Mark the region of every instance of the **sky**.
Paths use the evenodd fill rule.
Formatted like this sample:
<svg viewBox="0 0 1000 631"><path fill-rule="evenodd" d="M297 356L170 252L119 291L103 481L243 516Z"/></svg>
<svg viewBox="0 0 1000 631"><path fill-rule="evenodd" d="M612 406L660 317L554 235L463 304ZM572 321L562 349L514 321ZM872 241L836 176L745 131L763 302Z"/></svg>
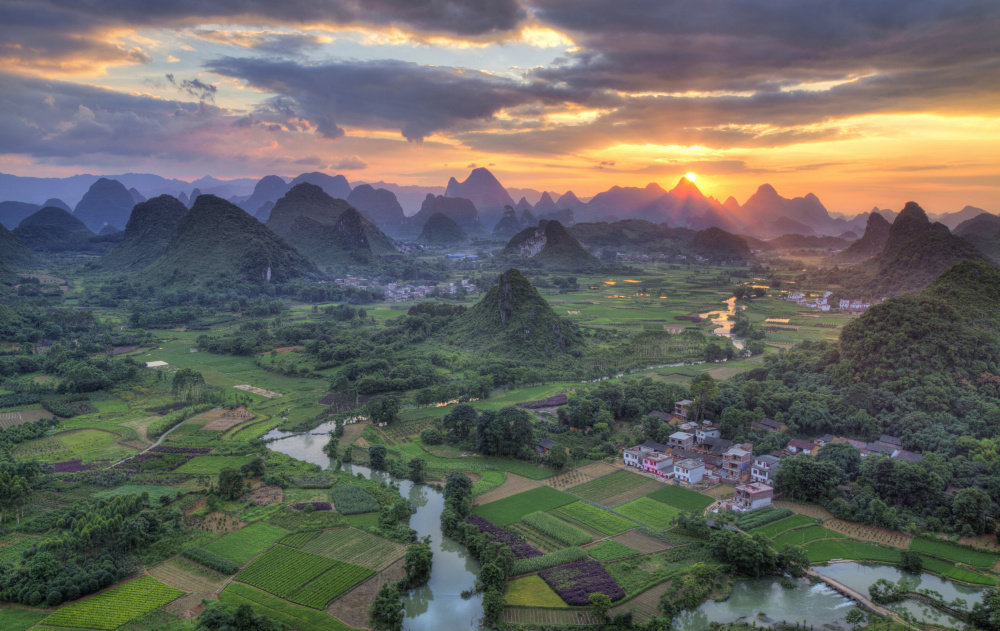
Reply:
<svg viewBox="0 0 1000 631"><path fill-rule="evenodd" d="M349 180L442 186L453 176L462 181L473 166L487 167L507 186L590 196L610 187L660 183L666 190L691 171L703 193L742 201L768 181L786 198L814 192L832 212L854 213L916 201L930 212L956 211L969 204L1000 213L1000 2L993 0L326 0L0 0L0 173L60 177L80 173L148 172L190 180L206 175L228 178L321 171L344 174Z"/></svg>

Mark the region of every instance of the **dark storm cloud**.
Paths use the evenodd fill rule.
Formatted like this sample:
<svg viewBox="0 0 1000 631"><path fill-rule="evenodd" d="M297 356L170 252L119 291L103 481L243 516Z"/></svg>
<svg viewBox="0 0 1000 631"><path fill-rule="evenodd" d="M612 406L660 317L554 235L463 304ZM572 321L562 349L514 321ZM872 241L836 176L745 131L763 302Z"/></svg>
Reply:
<svg viewBox="0 0 1000 631"><path fill-rule="evenodd" d="M424 66L393 60L362 62L350 61L313 65L263 59L225 58L207 62L206 69L217 74L242 80L255 89L282 95L264 102L257 114L262 117L309 120L323 136L336 138L344 134L341 125L385 129L399 129L408 140L419 141L436 131L460 129L487 121L502 109L535 102L562 102L572 97L567 91L545 86L534 86L480 72L453 68Z"/></svg>

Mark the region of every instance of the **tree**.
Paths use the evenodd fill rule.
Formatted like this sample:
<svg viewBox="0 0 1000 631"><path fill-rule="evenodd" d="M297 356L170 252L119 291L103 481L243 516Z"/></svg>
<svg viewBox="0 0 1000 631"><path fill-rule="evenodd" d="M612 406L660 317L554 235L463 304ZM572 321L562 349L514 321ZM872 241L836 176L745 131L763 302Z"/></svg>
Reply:
<svg viewBox="0 0 1000 631"><path fill-rule="evenodd" d="M371 468L377 470L386 470L386 455L387 451L385 446L381 445L373 445L369 447L369 463Z"/></svg>
<svg viewBox="0 0 1000 631"><path fill-rule="evenodd" d="M264 459L258 456L253 459L248 463L243 465L240 470L242 475L249 477L254 477L258 478L262 477L266 469L266 465Z"/></svg>
<svg viewBox="0 0 1000 631"><path fill-rule="evenodd" d="M590 607L594 617L601 623L606 622L607 614L612 606L612 602L609 596L600 592L596 592L589 595Z"/></svg>
<svg viewBox="0 0 1000 631"><path fill-rule="evenodd" d="M821 461L809 455L801 454L783 460L774 477L774 486L777 492L785 493L792 499L810 502L818 501L826 498L838 484L846 482L846 475L837 465L830 461Z"/></svg>
<svg viewBox="0 0 1000 631"><path fill-rule="evenodd" d="M223 499L230 500L235 500L243 493L244 479L238 470L232 467L225 467L220 471L218 483L219 494Z"/></svg>
<svg viewBox="0 0 1000 631"><path fill-rule="evenodd" d="M181 400L188 400L199 401L204 392L206 385L205 379L201 373L190 368L183 368L174 373L172 381L172 390L174 394L178 395Z"/></svg>
<svg viewBox="0 0 1000 631"><path fill-rule="evenodd" d="M369 613L369 621L373 628L379 631L401 631L405 613L398 588L393 583L384 583L372 603Z"/></svg>
<svg viewBox="0 0 1000 631"><path fill-rule="evenodd" d="M560 470L565 467L568 461L568 457L564 448L557 445L550 453L548 459L549 464L556 470Z"/></svg>
<svg viewBox="0 0 1000 631"><path fill-rule="evenodd" d="M396 420L401 404L399 398L390 396L381 396L373 399L366 403L364 409L365 415L378 425L384 424L388 424Z"/></svg>
<svg viewBox="0 0 1000 631"><path fill-rule="evenodd" d="M778 560L780 565L786 568L789 573L794 577L799 577L803 575L810 565L807 553L804 547L796 545L786 544L782 549Z"/></svg>
<svg viewBox="0 0 1000 631"><path fill-rule="evenodd" d="M469 404L462 403L455 406L442 420L442 425L451 442L467 440L475 427L478 416L478 411Z"/></svg>
<svg viewBox="0 0 1000 631"><path fill-rule="evenodd" d="M865 615L860 609L854 608L845 616L845 620L847 623L852 625L852 629L856 629L857 625L863 623L867 617Z"/></svg>
<svg viewBox="0 0 1000 631"><path fill-rule="evenodd" d="M830 442L822 446L816 455L816 459L822 462L831 462L839 467L848 477L852 479L857 476L860 470L861 460L861 454L859 450L854 447L849 443L843 442Z"/></svg>
<svg viewBox="0 0 1000 631"><path fill-rule="evenodd" d="M909 550L904 550L901 554L901 566L904 571L914 574L920 574L923 570L923 563L921 557L917 552Z"/></svg>
<svg viewBox="0 0 1000 631"><path fill-rule="evenodd" d="M404 567L406 574L405 583L407 588L413 588L427 583L431 574L432 561L433 553L430 547L430 537L426 536L421 542L413 544L407 547Z"/></svg>
<svg viewBox="0 0 1000 631"><path fill-rule="evenodd" d="M710 374L703 372L696 376L692 381L690 388L691 395L694 399L693 405L695 413L693 419L695 421L699 420L706 407L718 397L719 389L717 384Z"/></svg>
<svg viewBox="0 0 1000 631"><path fill-rule="evenodd" d="M507 578L502 568L495 563L489 562L482 566L478 579L478 587L483 591L487 591L491 589L503 590ZM486 555L482 555L484 559Z"/></svg>
<svg viewBox="0 0 1000 631"><path fill-rule="evenodd" d="M484 616L490 624L495 625L501 620L506 601L502 592L498 589L494 587L486 591L483 598L483 604Z"/></svg>
<svg viewBox="0 0 1000 631"><path fill-rule="evenodd" d="M968 487L957 492L952 503L952 512L955 523L959 528L968 525L972 532L977 535L982 534L992 525L990 496L979 487Z"/></svg>
<svg viewBox="0 0 1000 631"><path fill-rule="evenodd" d="M408 464L409 476L408 476L411 481L417 484L421 484L425 482L426 466L426 461L422 458L417 457L410 460Z"/></svg>
<svg viewBox="0 0 1000 631"><path fill-rule="evenodd" d="M338 453L339 440L336 436L331 434L331 435L327 443L324 445L323 450L324 454L331 458L336 458Z"/></svg>

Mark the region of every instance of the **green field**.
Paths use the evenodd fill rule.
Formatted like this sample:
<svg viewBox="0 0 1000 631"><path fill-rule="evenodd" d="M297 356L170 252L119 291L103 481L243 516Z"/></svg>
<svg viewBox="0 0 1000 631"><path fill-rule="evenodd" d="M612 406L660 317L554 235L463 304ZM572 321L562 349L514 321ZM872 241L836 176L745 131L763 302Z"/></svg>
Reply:
<svg viewBox="0 0 1000 631"><path fill-rule="evenodd" d="M590 531L605 535L613 535L634 528L637 524L625 518L582 501L578 501L556 509L551 512L557 516Z"/></svg>
<svg viewBox="0 0 1000 631"><path fill-rule="evenodd" d="M291 603L249 586L235 582L229 584L218 597L225 604L235 607L242 604L249 604L259 613L275 619L288 627L297 631L353 631L352 629L324 611L319 611Z"/></svg>
<svg viewBox="0 0 1000 631"><path fill-rule="evenodd" d="M928 555L944 559L956 563L960 563L983 569L991 569L997 560L997 555L961 547L941 541L934 541L915 536L911 541L910 549Z"/></svg>
<svg viewBox="0 0 1000 631"><path fill-rule="evenodd" d="M136 453L136 449L116 444L120 435L98 429L73 429L51 436L28 441L18 446L11 452L16 459L32 459L50 463L81 459L86 463L97 461L113 461L127 457Z"/></svg>
<svg viewBox="0 0 1000 631"><path fill-rule="evenodd" d="M256 559L236 576L235 580L248 584L280 597L287 598L308 583L339 563L324 556L308 553L278 544Z"/></svg>
<svg viewBox="0 0 1000 631"><path fill-rule="evenodd" d="M506 473L498 471L479 471L481 479L473 483L472 494L474 497L483 494L500 486L506 481Z"/></svg>
<svg viewBox="0 0 1000 631"><path fill-rule="evenodd" d="M93 597L77 601L59 609L43 620L44 625L90 629L111 630L160 607L183 595L183 591L168 586L149 576L144 576Z"/></svg>
<svg viewBox="0 0 1000 631"><path fill-rule="evenodd" d="M793 529L798 528L815 525L816 519L803 515L794 515L789 517L773 522L749 531L755 534L761 534L769 539L773 539L783 533Z"/></svg>
<svg viewBox="0 0 1000 631"><path fill-rule="evenodd" d="M786 545L804 545L809 542L822 539L836 539L847 538L847 536L841 533L826 529L816 525L808 526L788 531L780 535L773 540L774 547L779 550Z"/></svg>
<svg viewBox="0 0 1000 631"><path fill-rule="evenodd" d="M648 484L650 480L642 476L626 471L617 471L574 487L569 492L583 499L599 504L606 505L605 502L610 498L617 496L630 490Z"/></svg>
<svg viewBox="0 0 1000 631"><path fill-rule="evenodd" d="M556 607L561 608L568 607L565 603L539 575L532 575L509 582L506 594L506 603L511 606L534 607Z"/></svg>
<svg viewBox="0 0 1000 631"><path fill-rule="evenodd" d="M223 468L229 467L237 469L253 460L253 456L227 457L201 456L196 456L174 471L177 473L218 475Z"/></svg>
<svg viewBox="0 0 1000 631"><path fill-rule="evenodd" d="M643 497L618 507L615 511L625 516L657 530L663 530L674 524L681 511L670 505L655 501L647 497Z"/></svg>
<svg viewBox="0 0 1000 631"><path fill-rule="evenodd" d="M673 506L682 510L701 512L715 501L714 498L674 485L668 485L645 496L649 498Z"/></svg>
<svg viewBox="0 0 1000 631"><path fill-rule="evenodd" d="M405 555L405 547L389 540L354 528L339 528L324 531L296 546L303 551L328 557L340 561L363 566L379 571Z"/></svg>
<svg viewBox="0 0 1000 631"><path fill-rule="evenodd" d="M593 559L603 562L609 562L636 555L637 551L623 544L610 540L606 540L594 546L585 550Z"/></svg>
<svg viewBox="0 0 1000 631"><path fill-rule="evenodd" d="M547 486L542 486L516 495L473 508L473 512L499 526L505 526L516 522L526 515L536 511L547 511L576 501L575 497L567 493L559 491Z"/></svg>
<svg viewBox="0 0 1000 631"><path fill-rule="evenodd" d="M935 573L947 578L968 583L992 586L996 586L996 580L994 577L982 574L965 569L959 568L952 564L937 558L922 555L921 558L924 570Z"/></svg>
<svg viewBox="0 0 1000 631"><path fill-rule="evenodd" d="M815 541L805 546L809 561L813 563L821 563L836 559L847 559L863 561L872 561L899 564L901 560L901 551L895 548L881 547L870 543L846 539L840 540L829 540Z"/></svg>
<svg viewBox="0 0 1000 631"><path fill-rule="evenodd" d="M269 548L289 533L285 529L262 522L257 522L208 544L202 547L240 565L244 565L256 556Z"/></svg>
<svg viewBox="0 0 1000 631"><path fill-rule="evenodd" d="M295 603L315 609L323 609L332 601L359 583L373 575L374 571L368 568L348 563L338 562L336 565L300 589L294 592L288 599Z"/></svg>
<svg viewBox="0 0 1000 631"><path fill-rule="evenodd" d="M48 612L22 609L7 608L5 609L0 609L0 629L7 631L25 631L38 623L48 615Z"/></svg>
<svg viewBox="0 0 1000 631"><path fill-rule="evenodd" d="M162 495L168 495L171 499L175 499L182 490L178 487L174 486L156 485L124 485L113 489L99 492L94 494L95 497L107 498L132 493L137 493L148 492L149 496L152 501L158 501Z"/></svg>
<svg viewBox="0 0 1000 631"><path fill-rule="evenodd" d="M571 546L579 546L593 541L593 537L587 533L545 512L537 511L524 516L521 521L534 529L564 545Z"/></svg>
<svg viewBox="0 0 1000 631"><path fill-rule="evenodd" d="M44 540L37 537L27 537L19 535L5 535L0 538L0 563L8 564L13 563L19 563L22 557L23 552L30 549L37 543Z"/></svg>

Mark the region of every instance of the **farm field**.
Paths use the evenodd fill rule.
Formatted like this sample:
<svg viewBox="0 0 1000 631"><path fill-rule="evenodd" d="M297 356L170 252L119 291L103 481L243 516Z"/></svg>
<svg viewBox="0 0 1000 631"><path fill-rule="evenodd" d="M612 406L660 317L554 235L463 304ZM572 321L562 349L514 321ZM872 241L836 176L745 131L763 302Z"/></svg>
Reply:
<svg viewBox="0 0 1000 631"><path fill-rule="evenodd" d="M337 561L320 555L308 553L281 545L277 545L266 552L241 571L234 579L280 597L288 598L306 584L337 565Z"/></svg>
<svg viewBox="0 0 1000 631"><path fill-rule="evenodd" d="M768 538L773 539L783 533L796 528L805 527L816 524L815 519L802 515L795 515L770 523L752 530L751 532L755 534L761 534Z"/></svg>
<svg viewBox="0 0 1000 631"><path fill-rule="evenodd" d="M832 519L824 522L822 527L842 533L852 538L859 539L882 545L887 545L905 549L910 547L911 536L907 533L870 526L838 519Z"/></svg>
<svg viewBox="0 0 1000 631"><path fill-rule="evenodd" d="M36 537L29 537L21 535L5 535L0 537L0 563L11 563L20 559L23 552L32 548L36 543L42 540Z"/></svg>
<svg viewBox="0 0 1000 631"><path fill-rule="evenodd" d="M572 469L561 472L542 481L542 483L558 490L564 490L589 481L594 478L584 473L578 469Z"/></svg>
<svg viewBox="0 0 1000 631"><path fill-rule="evenodd" d="M938 574L944 577L958 581L980 585L995 586L997 582L995 578L991 576L979 573L966 569L959 568L952 564L937 558L925 556L921 555L922 562L924 570Z"/></svg>
<svg viewBox="0 0 1000 631"><path fill-rule="evenodd" d="M901 553L899 549L877 546L870 543L846 539L840 540L829 540L815 541L805 546L808 558L811 563L818 563L825 562L835 559L847 559L863 561L873 561L897 564L901 562Z"/></svg>
<svg viewBox="0 0 1000 631"><path fill-rule="evenodd" d="M86 463L104 460L116 460L137 453L135 449L116 444L120 435L108 431L97 429L72 429L49 437L32 440L19 445L11 453L17 459L25 459L29 458L51 463L77 459L81 459Z"/></svg>
<svg viewBox="0 0 1000 631"><path fill-rule="evenodd" d="M518 494L542 486L537 481L514 474L500 474L506 476L503 483L484 493L475 497L474 505L483 505L510 497ZM473 488L475 492L475 482Z"/></svg>
<svg viewBox="0 0 1000 631"><path fill-rule="evenodd" d="M45 611L39 611L11 608L0 609L0 627L6 631L26 631L38 623L49 614Z"/></svg>
<svg viewBox="0 0 1000 631"><path fill-rule="evenodd" d="M786 545L804 545L809 542L822 539L834 539L847 538L846 535L815 525L808 526L788 531L774 538L773 542L775 547L780 550Z"/></svg>
<svg viewBox="0 0 1000 631"><path fill-rule="evenodd" d="M567 493L556 490L546 486L542 486L487 504L474 507L472 512L499 526L505 526L516 522L529 513L537 511L547 511L576 501L575 497Z"/></svg>
<svg viewBox="0 0 1000 631"><path fill-rule="evenodd" d="M925 539L921 537L916 537L911 540L910 549L923 554L944 559L956 563L960 563L983 569L991 569L997 561L997 555L981 551L964 548L944 542Z"/></svg>
<svg viewBox="0 0 1000 631"><path fill-rule="evenodd" d="M480 479L473 482L472 493L473 497L481 496L503 485L507 479L507 473L496 471L482 471L479 473Z"/></svg>
<svg viewBox="0 0 1000 631"><path fill-rule="evenodd" d="M687 511L694 511L698 512L702 511L715 501L714 498L674 485L666 485L661 488L646 495L649 498L675 507Z"/></svg>
<svg viewBox="0 0 1000 631"><path fill-rule="evenodd" d="M170 586L188 592L204 594L211 594L224 585L230 577L183 558L179 557L167 561L149 569L149 575Z"/></svg>
<svg viewBox="0 0 1000 631"><path fill-rule="evenodd" d="M791 510L795 513L818 519L828 520L833 518L833 515L823 507L816 504L803 504L789 501L779 500L773 502L773 506L780 508L787 508Z"/></svg>
<svg viewBox="0 0 1000 631"><path fill-rule="evenodd" d="M563 608L567 606L559 596L537 574L510 581L507 589L506 598L508 606L536 607L546 607Z"/></svg>
<svg viewBox="0 0 1000 631"><path fill-rule="evenodd" d="M297 631L352 631L352 627L346 625L325 612L319 611L291 603L249 586L238 583L230 583L218 597L224 604L236 606L242 604L251 604L256 611L273 618Z"/></svg>
<svg viewBox="0 0 1000 631"><path fill-rule="evenodd" d="M175 499L182 490L178 487L174 486L156 485L123 485L112 489L96 493L93 496L106 498L133 493L138 493L147 492L152 500L157 500L163 495L168 495L171 499Z"/></svg>
<svg viewBox="0 0 1000 631"><path fill-rule="evenodd" d="M625 518L581 501L578 501L550 512L554 515L597 535L613 535L634 528L637 524Z"/></svg>
<svg viewBox="0 0 1000 631"><path fill-rule="evenodd" d="M655 501L647 497L641 497L619 507L615 510L624 516L658 530L663 530L674 524L681 511L667 504Z"/></svg>
<svg viewBox="0 0 1000 631"><path fill-rule="evenodd" d="M405 546L354 528L340 528L324 531L306 541L297 547L305 552L322 555L340 561L363 566L378 571L390 565L405 554Z"/></svg>
<svg viewBox="0 0 1000 631"><path fill-rule="evenodd" d="M662 551L671 548L669 544L636 530L630 530L614 536L610 539L634 549L643 554L649 554Z"/></svg>
<svg viewBox="0 0 1000 631"><path fill-rule="evenodd" d="M244 565L288 534L287 530L266 523L258 522L210 543L203 547L240 565Z"/></svg>
<svg viewBox="0 0 1000 631"><path fill-rule="evenodd" d="M583 499L608 507L615 507L643 496L660 488L663 483L623 470L619 470L608 475L600 477L572 488L571 493Z"/></svg>
<svg viewBox="0 0 1000 631"><path fill-rule="evenodd" d="M77 601L59 609L43 620L45 625L92 629L111 630L154 610L183 595L182 591L168 586L149 576L144 576L87 599Z"/></svg>
<svg viewBox="0 0 1000 631"><path fill-rule="evenodd" d="M539 511L524 516L521 521L541 533L567 546L579 546L593 541L593 537L579 529L547 513Z"/></svg>
<svg viewBox="0 0 1000 631"><path fill-rule="evenodd" d="M292 594L289 598L292 602L315 609L324 609L327 604L358 584L373 575L374 571L368 568L348 563L338 562L339 563Z"/></svg>
<svg viewBox="0 0 1000 631"><path fill-rule="evenodd" d="M612 540L606 540L596 545L586 549L587 553L596 560L603 562L609 562L636 555L638 551L627 546Z"/></svg>
<svg viewBox="0 0 1000 631"><path fill-rule="evenodd" d="M178 473L197 474L218 475L223 468L230 467L238 469L243 465L248 463L254 458L251 456L229 457L201 456L196 456L174 471Z"/></svg>

